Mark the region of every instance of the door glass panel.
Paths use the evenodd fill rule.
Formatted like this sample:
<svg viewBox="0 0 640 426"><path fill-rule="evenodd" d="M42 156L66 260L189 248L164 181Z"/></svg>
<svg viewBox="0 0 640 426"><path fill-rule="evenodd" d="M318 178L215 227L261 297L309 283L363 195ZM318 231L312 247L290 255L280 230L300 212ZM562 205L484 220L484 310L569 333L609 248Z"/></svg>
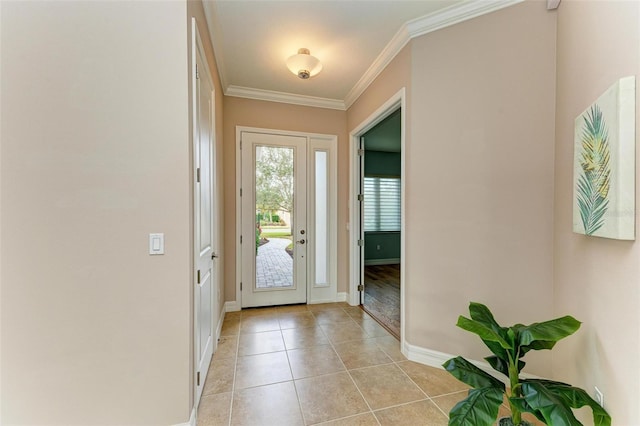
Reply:
<svg viewBox="0 0 640 426"><path fill-rule="evenodd" d="M328 247L328 207L327 156L327 151L315 151L315 250L315 286L324 286L328 285L328 260L329 256Z"/></svg>
<svg viewBox="0 0 640 426"><path fill-rule="evenodd" d="M294 254L295 244L292 244L293 215L294 187L294 149L290 147L264 146L256 145L255 150L255 214L256 225L255 240L256 247L255 256L255 290L261 289L294 288Z"/></svg>

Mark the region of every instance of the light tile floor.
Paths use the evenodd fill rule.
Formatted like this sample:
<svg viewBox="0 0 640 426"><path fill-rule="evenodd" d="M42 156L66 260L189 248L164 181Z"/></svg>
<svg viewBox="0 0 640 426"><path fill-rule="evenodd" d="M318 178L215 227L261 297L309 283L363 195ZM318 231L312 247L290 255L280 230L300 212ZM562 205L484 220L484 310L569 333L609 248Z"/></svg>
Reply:
<svg viewBox="0 0 640 426"><path fill-rule="evenodd" d="M341 425L345 426L392 425L448 425L447 413L456 402L464 398L468 387L443 370L408 361L402 354L397 340L359 308L342 303L317 305L303 305L245 310L226 314L218 347L210 366L198 412L197 424L201 426L220 425Z"/></svg>

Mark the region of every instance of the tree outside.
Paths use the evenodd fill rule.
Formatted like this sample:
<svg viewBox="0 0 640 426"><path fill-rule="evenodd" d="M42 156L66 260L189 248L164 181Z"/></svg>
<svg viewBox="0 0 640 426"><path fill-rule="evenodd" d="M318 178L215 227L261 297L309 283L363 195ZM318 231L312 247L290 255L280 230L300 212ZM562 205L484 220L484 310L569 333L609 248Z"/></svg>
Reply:
<svg viewBox="0 0 640 426"><path fill-rule="evenodd" d="M276 282L284 282L283 286L289 285L292 279L293 267L291 260L293 256L291 229L290 219L293 213L294 167L294 153L293 148L268 146L256 146L255 167L256 230L256 270L266 271L274 268L267 266L274 263L291 266ZM267 274L262 278L256 278L257 287L281 286L269 282L271 276ZM282 254L288 259L283 261Z"/></svg>
<svg viewBox="0 0 640 426"><path fill-rule="evenodd" d="M266 215L274 215L280 212L293 213L293 149L279 147L259 146L256 152L256 207L257 213L261 213L263 217Z"/></svg>

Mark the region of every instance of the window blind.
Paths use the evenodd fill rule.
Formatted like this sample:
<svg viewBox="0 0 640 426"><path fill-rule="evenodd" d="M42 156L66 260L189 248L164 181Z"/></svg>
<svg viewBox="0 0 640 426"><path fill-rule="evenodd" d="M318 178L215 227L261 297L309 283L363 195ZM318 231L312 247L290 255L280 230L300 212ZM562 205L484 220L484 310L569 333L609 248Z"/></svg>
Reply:
<svg viewBox="0 0 640 426"><path fill-rule="evenodd" d="M364 231L400 231L401 227L401 182L400 178L386 177L364 177Z"/></svg>

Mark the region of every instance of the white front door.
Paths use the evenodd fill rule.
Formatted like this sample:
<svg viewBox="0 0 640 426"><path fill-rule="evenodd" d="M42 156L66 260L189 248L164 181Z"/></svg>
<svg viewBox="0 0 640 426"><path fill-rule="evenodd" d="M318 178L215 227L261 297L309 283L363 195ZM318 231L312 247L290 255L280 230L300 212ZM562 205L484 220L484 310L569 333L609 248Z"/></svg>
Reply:
<svg viewBox="0 0 640 426"><path fill-rule="evenodd" d="M242 307L267 306L284 304L303 303L307 302L307 247L308 233L306 219L306 181L307 137L247 132L242 132L241 138L242 174L241 218L242 240L241 244L242 262L241 295Z"/></svg>
<svg viewBox="0 0 640 426"><path fill-rule="evenodd" d="M201 396L208 369L216 343L214 321L218 319L217 286L217 282L214 261L216 257L215 250L216 209L214 207L214 147L213 108L214 104L212 79L203 60L199 36L193 43L198 47L194 53L196 61L193 81L194 147L194 254L195 258L194 307L194 345L196 368L196 407Z"/></svg>

